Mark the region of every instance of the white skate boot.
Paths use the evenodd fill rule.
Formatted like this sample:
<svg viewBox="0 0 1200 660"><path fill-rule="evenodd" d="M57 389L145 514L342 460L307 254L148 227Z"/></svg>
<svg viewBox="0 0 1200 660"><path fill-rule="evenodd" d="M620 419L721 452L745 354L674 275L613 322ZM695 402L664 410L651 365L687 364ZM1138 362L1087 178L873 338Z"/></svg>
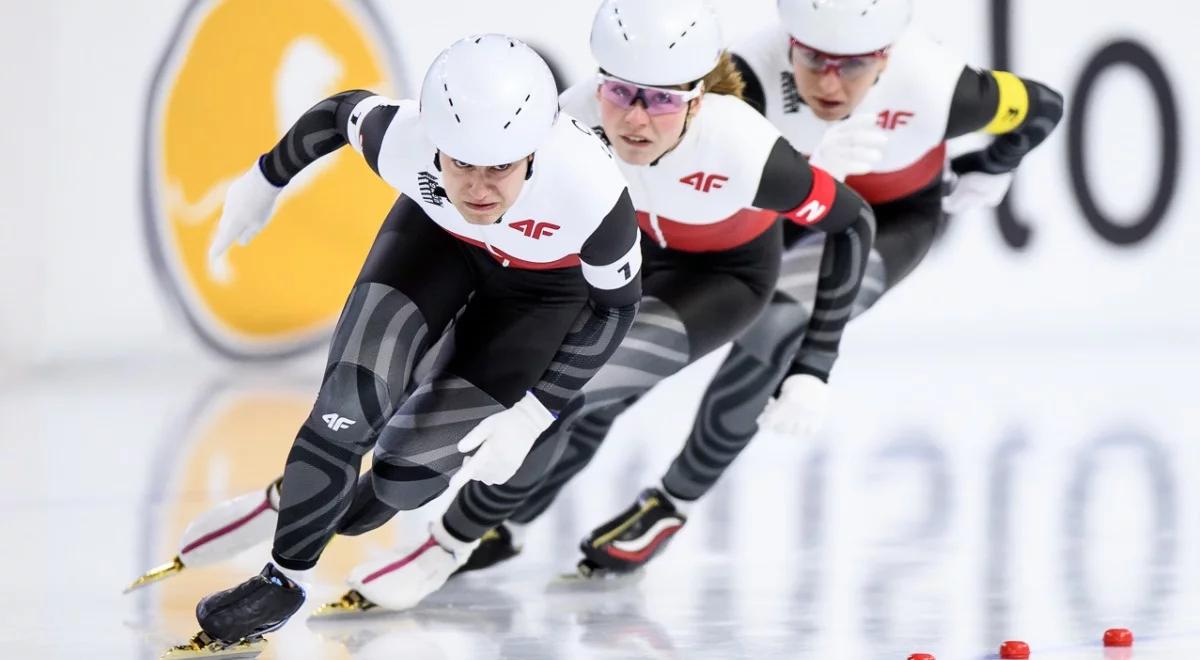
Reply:
<svg viewBox="0 0 1200 660"><path fill-rule="evenodd" d="M468 543L456 539L446 531L440 518L430 524L430 535L417 547L391 553L379 558L359 565L352 571L348 581L351 589L338 600L322 607L313 614L313 618L326 618L352 616L372 611L409 609L443 586L452 574L467 560L478 541Z"/></svg>
<svg viewBox="0 0 1200 660"><path fill-rule="evenodd" d="M179 553L172 561L152 569L138 578L125 589L126 593L170 577L189 567L212 565L232 558L239 553L271 538L277 522L280 497L280 478L264 489L245 494L223 502L202 514L188 525L181 540Z"/></svg>

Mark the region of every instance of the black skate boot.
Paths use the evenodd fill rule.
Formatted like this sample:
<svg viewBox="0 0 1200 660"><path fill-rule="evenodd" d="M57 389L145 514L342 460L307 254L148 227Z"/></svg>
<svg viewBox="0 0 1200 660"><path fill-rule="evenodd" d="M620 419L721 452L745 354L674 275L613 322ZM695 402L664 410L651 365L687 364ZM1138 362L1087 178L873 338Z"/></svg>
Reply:
<svg viewBox="0 0 1200 660"><path fill-rule="evenodd" d="M204 657L249 658L261 653L266 643L263 635L282 627L305 602L304 589L269 563L264 568L261 573L230 589L209 595L200 601L196 609L196 616L202 630L186 644L170 649L162 658L195 658Z"/></svg>
<svg viewBox="0 0 1200 660"><path fill-rule="evenodd" d="M605 573L622 574L633 572L646 564L665 547L670 538L686 523L686 516L678 512L665 494L655 487L642 491L635 503L619 515L595 530L581 542L580 547L585 557L577 566L581 577L602 577Z"/></svg>
<svg viewBox="0 0 1200 660"><path fill-rule="evenodd" d="M453 573L452 577L466 572L484 569L512 558L520 553L521 549L514 545L512 534L505 524L501 524L485 533L479 544L472 552L467 561Z"/></svg>

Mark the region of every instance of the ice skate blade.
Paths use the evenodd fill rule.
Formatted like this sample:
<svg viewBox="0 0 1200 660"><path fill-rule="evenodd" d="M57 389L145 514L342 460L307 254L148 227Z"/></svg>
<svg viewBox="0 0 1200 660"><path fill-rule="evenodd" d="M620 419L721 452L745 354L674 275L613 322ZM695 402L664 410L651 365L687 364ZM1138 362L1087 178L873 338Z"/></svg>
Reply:
<svg viewBox="0 0 1200 660"><path fill-rule="evenodd" d="M180 557L176 556L172 561L161 565L151 569L138 578L125 588L123 593L127 594L133 591L165 579L181 572L185 567Z"/></svg>
<svg viewBox="0 0 1200 660"><path fill-rule="evenodd" d="M628 572L615 572L601 568L583 559L575 571L561 574L547 586L547 592L564 591L602 591L620 589L639 583L644 577L645 572L642 567Z"/></svg>
<svg viewBox="0 0 1200 660"><path fill-rule="evenodd" d="M384 612L385 610L355 590L350 590L337 600L323 605L310 615L309 619L333 619L356 618L364 615Z"/></svg>
<svg viewBox="0 0 1200 660"><path fill-rule="evenodd" d="M267 640L260 637L250 640L246 640L230 645L226 645L211 639L204 632L200 632L185 644L173 647L160 656L160 660L175 660L185 658L212 658L245 659L256 658L266 649Z"/></svg>

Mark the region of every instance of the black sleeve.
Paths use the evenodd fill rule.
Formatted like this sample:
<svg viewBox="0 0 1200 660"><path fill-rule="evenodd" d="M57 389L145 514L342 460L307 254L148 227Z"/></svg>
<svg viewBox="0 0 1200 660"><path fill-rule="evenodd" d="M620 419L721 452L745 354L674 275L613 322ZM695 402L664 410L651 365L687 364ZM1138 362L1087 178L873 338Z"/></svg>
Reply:
<svg viewBox="0 0 1200 660"><path fill-rule="evenodd" d="M794 149L786 139L780 136L775 143L765 163L753 203L755 207L779 211L790 221L821 232L836 232L844 230L855 222L859 208L867 205L855 191L822 171L817 176L805 156ZM814 202L821 213L816 221L813 214L806 212L806 207Z"/></svg>
<svg viewBox="0 0 1200 660"><path fill-rule="evenodd" d="M945 137L951 139L979 131L989 124L995 115L999 102L999 90L997 82L990 72L981 71L966 65L961 73L952 97Z"/></svg>
<svg viewBox="0 0 1200 660"><path fill-rule="evenodd" d="M761 82L756 74L745 60L735 53L731 53L732 62L745 83L743 95L743 100L750 105L761 114L765 115L766 102L764 89Z"/></svg>
<svg viewBox="0 0 1200 660"><path fill-rule="evenodd" d="M812 170L806 159L781 138L768 158L754 205L779 211L789 220L826 233L825 247L820 266L818 283L812 316L793 371L810 374L827 381L837 356L841 338L863 279L875 231L875 218L871 207L851 189L823 172Z"/></svg>
<svg viewBox="0 0 1200 660"><path fill-rule="evenodd" d="M784 137L780 137L774 144L765 164L753 204L758 208L787 211L799 206L809 195L813 182L812 169L806 157L796 151Z"/></svg>
<svg viewBox="0 0 1200 660"><path fill-rule="evenodd" d="M884 291L890 290L907 277L926 256L940 231L943 217L941 183L939 181L911 195L872 207L879 225L874 237L874 248L885 265ZM820 377L834 356L828 347L818 342L805 342L789 367L788 376L803 373ZM787 237L791 246L803 236L802 228ZM854 302L854 306L862 306L864 302L861 298ZM826 249L831 249L827 240Z"/></svg>
<svg viewBox="0 0 1200 660"><path fill-rule="evenodd" d="M1044 141L1057 125L1063 115L1063 98L1058 92L1038 82L1020 79L1028 97L1028 107L1024 121L1013 130L999 135L984 149L959 156L952 161L951 166L956 173L979 172L998 174L1015 170L1024 156ZM980 130L987 126L996 115L1002 99L996 77L989 71L981 71L965 67L957 85L952 102L946 133L948 139Z"/></svg>
<svg viewBox="0 0 1200 660"><path fill-rule="evenodd" d="M375 94L365 90L350 90L334 95L319 102L303 114L293 125L274 148L260 157L259 165L266 179L278 187L283 187L305 167L320 158L348 144L347 127L351 112L358 103ZM377 130L378 137L372 145L374 158L368 157L368 161L375 170L378 154L378 144L381 140L384 130ZM374 112L379 117L369 117L373 124L384 119L381 112ZM389 122L395 111L394 106L385 121ZM364 141L364 155L368 154L368 144Z"/></svg>
<svg viewBox="0 0 1200 660"><path fill-rule="evenodd" d="M609 359L632 325L641 295L640 253L637 248L639 232L632 203L626 189L598 227L584 244L580 253L581 260L590 267L605 269L597 276L604 281L589 282L589 298L538 384L533 389L533 394L556 415ZM615 288L605 288L597 284L621 283Z"/></svg>
<svg viewBox="0 0 1200 660"><path fill-rule="evenodd" d="M601 305L609 307L622 307L637 303L641 296L640 261L628 258L641 256L630 252L638 243L640 234L633 205L628 190L624 190L613 207L581 247L580 260L594 269L603 268L610 271L607 275L622 283L618 288L606 288L589 283L591 299Z"/></svg>

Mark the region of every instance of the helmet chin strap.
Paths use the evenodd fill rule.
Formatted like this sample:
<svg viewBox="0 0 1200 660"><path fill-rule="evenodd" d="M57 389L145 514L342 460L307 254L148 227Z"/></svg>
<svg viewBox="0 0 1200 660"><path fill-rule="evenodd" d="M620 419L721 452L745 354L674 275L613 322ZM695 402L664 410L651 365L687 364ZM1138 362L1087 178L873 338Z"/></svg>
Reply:
<svg viewBox="0 0 1200 660"><path fill-rule="evenodd" d="M688 101L688 107L683 128L675 144L673 145L657 158L648 165L651 167L656 166L661 159L670 153L681 144L687 132L693 117L695 113L691 112L692 104L699 102L699 97ZM703 84L702 80L699 84Z"/></svg>

